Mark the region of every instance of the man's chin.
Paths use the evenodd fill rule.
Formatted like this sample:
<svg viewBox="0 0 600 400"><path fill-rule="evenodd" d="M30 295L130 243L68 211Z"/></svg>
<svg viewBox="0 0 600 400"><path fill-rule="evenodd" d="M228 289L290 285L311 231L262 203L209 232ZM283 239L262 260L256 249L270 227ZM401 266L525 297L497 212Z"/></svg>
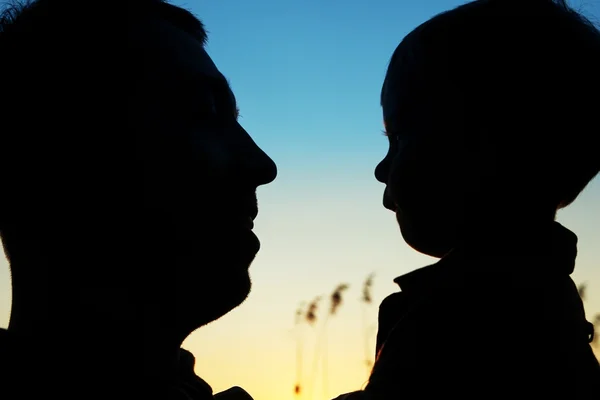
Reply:
<svg viewBox="0 0 600 400"><path fill-rule="evenodd" d="M251 290L251 280L247 271L244 273L231 273L226 277L222 276L218 278L208 279L208 285L204 287L188 288L186 290L187 294L180 297L180 318L187 320L193 321L194 329L207 324L220 318L239 306L246 300Z"/></svg>
<svg viewBox="0 0 600 400"><path fill-rule="evenodd" d="M223 297L220 302L220 306L215 305L215 312L211 320L206 323L211 322L220 318L227 314L239 306L248 298L250 291L250 283L248 283L248 287L244 290L240 290L235 293L231 292L231 295ZM220 299L215 299L216 302ZM249 278L247 282L250 282Z"/></svg>
<svg viewBox="0 0 600 400"><path fill-rule="evenodd" d="M249 274L249 268L256 255L255 244L245 235L215 235L201 246L192 246L191 257L183 260L182 264L178 265L179 275L178 282L180 318L193 320L196 327L213 321L228 313L244 302L250 293L251 281Z"/></svg>

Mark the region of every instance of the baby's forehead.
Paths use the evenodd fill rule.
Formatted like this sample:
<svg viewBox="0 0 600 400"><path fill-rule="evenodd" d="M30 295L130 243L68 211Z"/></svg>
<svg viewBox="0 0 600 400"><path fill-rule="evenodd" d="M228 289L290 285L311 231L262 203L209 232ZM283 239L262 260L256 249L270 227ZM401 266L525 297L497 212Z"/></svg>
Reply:
<svg viewBox="0 0 600 400"><path fill-rule="evenodd" d="M395 119L397 118L400 110L400 96L401 96L399 88L394 88L390 83L387 77L383 85L381 97L381 104L383 111L383 116L385 123L389 124L393 124Z"/></svg>
<svg viewBox="0 0 600 400"><path fill-rule="evenodd" d="M432 71L430 75L425 75L418 65L406 65L396 64L389 68L381 90L381 104L385 111L389 110L397 113L401 112L405 113L409 113L414 111L421 106L426 105L430 107L437 103L439 99L447 97L450 93L449 88L454 85L450 82L442 82L448 79L443 73L434 77L435 71Z"/></svg>

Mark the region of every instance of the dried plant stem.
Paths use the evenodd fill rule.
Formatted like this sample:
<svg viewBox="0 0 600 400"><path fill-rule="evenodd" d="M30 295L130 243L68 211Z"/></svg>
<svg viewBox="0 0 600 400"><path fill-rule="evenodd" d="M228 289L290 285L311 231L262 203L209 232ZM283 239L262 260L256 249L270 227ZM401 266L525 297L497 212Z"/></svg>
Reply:
<svg viewBox="0 0 600 400"><path fill-rule="evenodd" d="M329 399L328 376L328 341L327 332L324 328L323 333L323 349L322 364L323 370L322 374L323 378L323 387L324 399Z"/></svg>
<svg viewBox="0 0 600 400"><path fill-rule="evenodd" d="M367 376L370 375L371 369L371 351L369 343L370 335L370 330L368 326L367 319L367 305L363 302L362 316L363 321L364 339L364 344L365 356L364 363L366 367L367 371Z"/></svg>
<svg viewBox="0 0 600 400"><path fill-rule="evenodd" d="M303 347L302 338L299 334L298 340L297 338L296 359L296 385L301 388L302 386L302 371L303 351ZM303 395L301 390L296 393L299 396Z"/></svg>
<svg viewBox="0 0 600 400"><path fill-rule="evenodd" d="M312 399L312 394L314 393L314 389L316 385L319 362L322 358L323 342L324 342L326 330L330 314L326 314L323 320L320 335L318 335L315 341L315 352L314 354L312 372L310 386L310 394L309 399Z"/></svg>

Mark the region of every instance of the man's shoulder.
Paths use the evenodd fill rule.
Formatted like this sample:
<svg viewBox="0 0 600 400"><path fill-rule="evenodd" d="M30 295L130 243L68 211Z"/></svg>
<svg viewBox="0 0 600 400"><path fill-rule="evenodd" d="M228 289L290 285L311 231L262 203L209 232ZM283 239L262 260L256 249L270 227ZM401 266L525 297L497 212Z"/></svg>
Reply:
<svg viewBox="0 0 600 400"><path fill-rule="evenodd" d="M23 362L22 358L18 356L21 347L19 343L9 331L5 329L0 329L0 397L8 399L20 399L31 398L35 396L34 392L39 387L34 384L34 380L24 374Z"/></svg>
<svg viewBox="0 0 600 400"><path fill-rule="evenodd" d="M7 373L14 370L14 364L18 362L19 358L17 356L20 346L19 342L16 339L8 330L4 329L0 329L0 370Z"/></svg>

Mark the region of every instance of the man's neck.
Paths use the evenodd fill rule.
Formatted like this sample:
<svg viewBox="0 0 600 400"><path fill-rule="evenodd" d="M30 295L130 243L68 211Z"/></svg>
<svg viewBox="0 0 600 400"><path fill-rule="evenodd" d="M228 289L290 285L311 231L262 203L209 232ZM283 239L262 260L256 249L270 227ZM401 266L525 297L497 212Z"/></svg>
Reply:
<svg viewBox="0 0 600 400"><path fill-rule="evenodd" d="M72 365L86 365L92 362L100 368L106 366L105 374L128 374L141 378L167 382L176 379L178 372L179 349L183 340L167 332L163 328L165 319L158 307L148 305L144 307L136 306L126 290L93 288L84 288L74 294L69 304L52 298L42 298L37 295L20 296L15 293L8 331L27 347L27 351L39 359L53 360L59 357Z"/></svg>

